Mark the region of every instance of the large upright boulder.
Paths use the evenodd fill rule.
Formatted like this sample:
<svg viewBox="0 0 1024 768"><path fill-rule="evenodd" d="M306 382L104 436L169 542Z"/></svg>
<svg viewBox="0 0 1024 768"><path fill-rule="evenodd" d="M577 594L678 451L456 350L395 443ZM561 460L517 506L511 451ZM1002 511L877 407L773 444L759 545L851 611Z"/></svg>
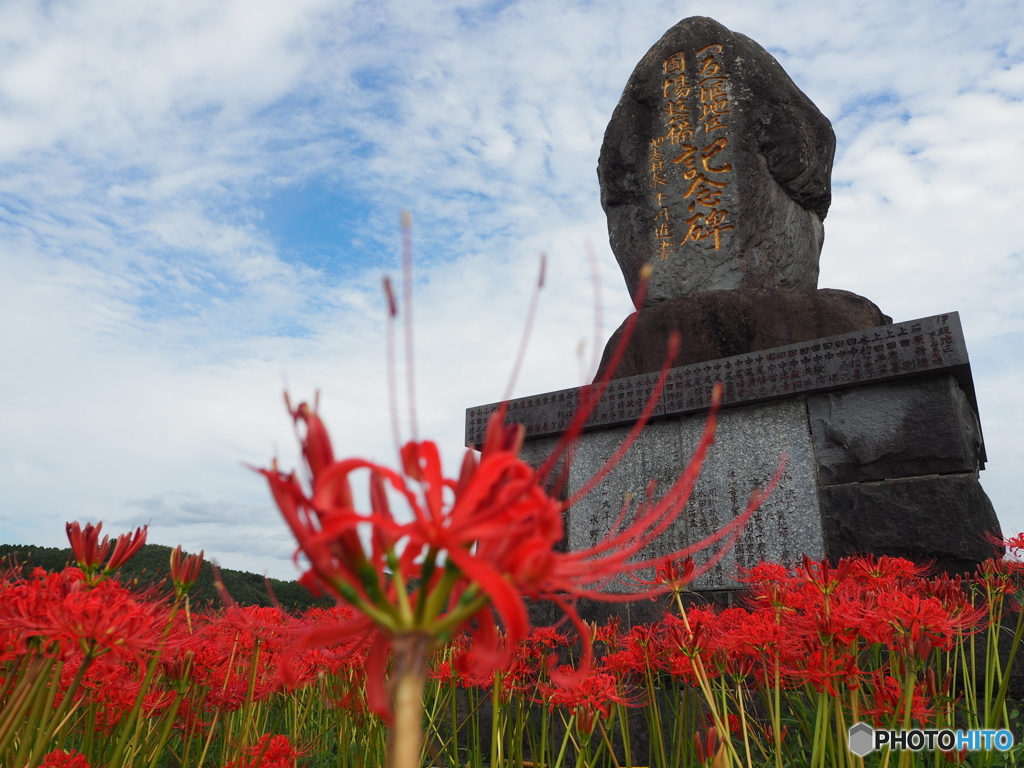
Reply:
<svg viewBox="0 0 1024 768"><path fill-rule="evenodd" d="M816 289L823 234L822 222L831 203L830 176L836 140L829 122L766 50L749 38L705 17L693 17L676 24L654 45L634 69L607 128L598 166L602 204L607 214L611 245L631 293L635 295L640 268L648 262L655 266L645 305L696 292L748 288Z"/></svg>

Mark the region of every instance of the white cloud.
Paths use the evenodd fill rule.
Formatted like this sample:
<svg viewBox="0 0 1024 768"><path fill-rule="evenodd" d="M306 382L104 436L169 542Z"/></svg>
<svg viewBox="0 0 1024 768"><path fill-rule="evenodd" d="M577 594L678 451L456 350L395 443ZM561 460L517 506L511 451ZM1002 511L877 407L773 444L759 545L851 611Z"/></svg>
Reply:
<svg viewBox="0 0 1024 768"><path fill-rule="evenodd" d="M416 317L421 433L440 440L449 462L458 461L464 407L498 399L514 355L540 250L551 254L551 272L518 395L577 384L576 343L591 336L591 291L583 249L585 236L596 244L606 287L606 336L628 310L628 301L607 245L594 168L604 128L633 65L671 24L701 7L681 3L491 4L271 2L102 3L85 0L40 6L13 2L0 8L0 356L9 362L0 374L0 539L58 545L66 518L134 521L152 512L154 540L217 551L225 565L245 566L240 548L251 547L250 570L289 575L286 540L259 479L239 463L265 464L276 448L285 464L295 463L294 437L278 400L283 377L298 398L322 388L324 412L340 451L390 460L379 275L397 264L397 209L414 209L419 263ZM718 20L766 45L835 124L840 141L820 284L865 294L898 320L959 309L967 332L990 456L983 480L1008 528L1024 528L1024 508L1013 482L1023 454L1017 444L1024 414L1012 397L1023 372L1012 356L1022 336L1022 144L1024 22L1013 3L910 3L897 14L884 2L829 3L726 2ZM352 237L364 247L352 262L319 268L284 255L260 216L268 195L297 194L314 181L370 208Z"/></svg>

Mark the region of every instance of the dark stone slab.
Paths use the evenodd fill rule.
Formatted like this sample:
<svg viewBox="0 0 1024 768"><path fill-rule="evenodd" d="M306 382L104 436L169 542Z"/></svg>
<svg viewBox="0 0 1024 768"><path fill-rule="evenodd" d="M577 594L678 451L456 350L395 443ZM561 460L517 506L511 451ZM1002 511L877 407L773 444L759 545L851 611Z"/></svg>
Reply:
<svg viewBox="0 0 1024 768"><path fill-rule="evenodd" d="M953 573L971 573L980 562L997 555L997 550L982 537L984 531L1000 535L1000 527L992 505L974 473L942 475L823 487L819 491L828 557L832 563L843 557L862 554L889 555L917 561L933 561L939 569Z"/></svg>
<svg viewBox="0 0 1024 768"><path fill-rule="evenodd" d="M977 472L982 466L982 441L978 421L967 399L952 376L947 375L881 384L808 397L807 405L820 482L829 485L935 474Z"/></svg>
<svg viewBox="0 0 1024 768"><path fill-rule="evenodd" d="M724 386L723 407L729 407L786 398L801 394L825 392L914 376L947 373L954 375L976 413L977 407L966 348L958 314L954 312L705 362L671 369L662 397L653 410L653 419L707 410L714 384L720 380ZM510 401L506 422L524 424L528 439L565 433L577 411L581 389L568 389ZM587 430L631 423L637 418L658 377L654 373L610 381L598 408L586 421ZM466 446L481 445L489 415L499 407L498 402L466 409Z"/></svg>
<svg viewBox="0 0 1024 768"><path fill-rule="evenodd" d="M650 261L655 267L645 305L696 292L753 287L816 288L824 219L831 201L830 176L836 140L830 124L772 56L754 41L708 18L691 17L671 28L650 50L633 71L605 133L598 170L611 244L631 293L635 293L640 268Z"/></svg>
<svg viewBox="0 0 1024 768"><path fill-rule="evenodd" d="M672 299L639 310L634 330L629 338L615 377L625 377L660 371L666 356L668 340L673 331L680 332L681 344L673 365L682 366L891 324L892 320L867 299L846 291L831 289L812 291L793 289L736 289L693 294ZM606 345L596 380L601 379L621 341L626 324L626 320L611 336Z"/></svg>

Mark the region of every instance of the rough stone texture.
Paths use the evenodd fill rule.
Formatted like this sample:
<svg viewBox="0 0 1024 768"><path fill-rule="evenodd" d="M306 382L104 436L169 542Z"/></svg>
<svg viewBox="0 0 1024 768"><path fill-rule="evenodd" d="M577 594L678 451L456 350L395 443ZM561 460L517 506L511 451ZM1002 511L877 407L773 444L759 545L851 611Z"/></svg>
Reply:
<svg viewBox="0 0 1024 768"><path fill-rule="evenodd" d="M660 370L666 356L668 340L673 331L680 331L681 345L673 365L682 366L890 324L892 320L867 299L847 291L828 289L812 291L793 289L739 289L707 292L674 298L639 310L634 331L631 335L615 376L621 378ZM600 380L620 343L625 325L625 320L606 343L596 380Z"/></svg>
<svg viewBox="0 0 1024 768"><path fill-rule="evenodd" d="M947 375L881 384L808 397L807 404L820 481L824 485L829 485L935 474L977 472L981 465L981 435L978 421L967 399L952 376Z"/></svg>
<svg viewBox="0 0 1024 768"><path fill-rule="evenodd" d="M655 266L645 305L701 291L772 287L816 288L824 219L831 201L830 176L836 140L829 121L796 86L775 59L756 42L706 17L686 18L663 35L634 69L605 133L598 170L611 244L631 293L635 296L640 268L649 261Z"/></svg>
<svg viewBox="0 0 1024 768"><path fill-rule="evenodd" d="M823 558L825 552L816 489L815 469L804 403L796 398L783 402L734 409L720 414L715 443L706 459L702 473L687 504L676 523L643 551L642 558L655 558L683 548L719 530L743 511L754 488L768 483L784 450L788 462L778 487L748 524L732 551L693 585L700 590L730 589L739 585L733 578L739 565L749 567L763 560L786 563L796 562L802 554ZM700 415L666 420L647 426L636 443L599 486L569 510L568 547L573 551L597 544L617 517L628 494L632 494L633 506L644 497L649 480L657 481L654 499L658 501L684 469L703 432L705 421ZM586 433L570 470L570 491L578 490L615 452L629 429L623 427ZM624 582L607 585L608 592L629 592L636 588ZM701 564L719 547L715 547L694 557Z"/></svg>
<svg viewBox="0 0 1024 768"><path fill-rule="evenodd" d="M689 453L683 453L679 420L673 419L652 423L646 426L636 442L599 485L571 507L568 513L567 538L570 552L599 544L619 516L628 495L632 496L630 514L645 497L649 482L655 481L654 501L658 502L681 474L689 459ZM569 493L574 494L588 483L616 452L629 432L628 426L588 432L582 437L573 458L569 475ZM613 592L636 592L636 585L624 582L607 585L607 590ZM685 524L682 531L667 531L661 541L685 539ZM652 557L659 553L648 546L642 556ZM663 548L660 540L654 549ZM675 546L665 543L670 552Z"/></svg>
<svg viewBox="0 0 1024 768"><path fill-rule="evenodd" d="M548 458L559 442L559 437L548 437L544 438L527 440L524 444L520 452L520 458L535 469L538 469Z"/></svg>
<svg viewBox="0 0 1024 768"><path fill-rule="evenodd" d="M984 531L1000 535L1000 527L992 505L973 472L822 487L820 491L828 558L834 562L842 557L868 553L901 557L916 561L933 561L940 569L953 573L973 572L978 563L996 554L995 548L982 538Z"/></svg>

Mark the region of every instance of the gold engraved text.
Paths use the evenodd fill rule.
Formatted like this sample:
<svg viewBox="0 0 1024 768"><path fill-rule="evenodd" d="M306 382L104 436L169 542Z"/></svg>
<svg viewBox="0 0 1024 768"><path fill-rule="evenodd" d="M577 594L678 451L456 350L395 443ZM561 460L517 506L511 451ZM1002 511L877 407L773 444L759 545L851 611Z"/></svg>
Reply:
<svg viewBox="0 0 1024 768"><path fill-rule="evenodd" d="M663 64L663 73L668 74L685 71L685 52L679 51L664 59Z"/></svg>
<svg viewBox="0 0 1024 768"><path fill-rule="evenodd" d="M710 44L692 53L687 71L687 52L680 51L664 58L661 77L665 134L650 140L649 164L651 195L656 207L652 226L658 254L663 260L689 242L713 241L715 250L721 250L722 233L736 228L729 211L722 207L724 192L732 181L733 166L728 160L729 138L720 132L728 127L731 112L729 80L722 44ZM669 155L671 163L666 162L666 146L675 145L676 151ZM681 196L675 180L687 182ZM699 131L706 137L701 143L695 140ZM683 234L679 221L685 221L687 231ZM685 207L685 213L677 207L681 201Z"/></svg>
<svg viewBox="0 0 1024 768"><path fill-rule="evenodd" d="M664 171L664 163L665 157L661 150L661 146L665 140L662 136L651 140L650 145L649 167L651 174L650 186L667 185L668 181Z"/></svg>

